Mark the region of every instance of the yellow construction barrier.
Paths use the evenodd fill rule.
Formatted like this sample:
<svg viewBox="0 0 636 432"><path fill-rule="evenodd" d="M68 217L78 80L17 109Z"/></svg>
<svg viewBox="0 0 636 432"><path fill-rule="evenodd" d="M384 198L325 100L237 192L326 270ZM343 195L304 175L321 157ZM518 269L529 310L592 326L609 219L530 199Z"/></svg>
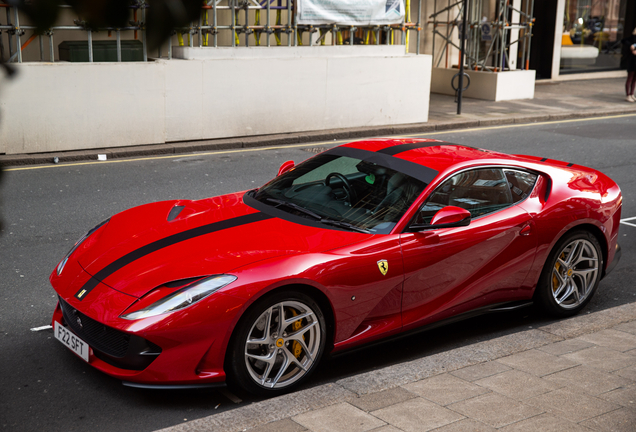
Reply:
<svg viewBox="0 0 636 432"><path fill-rule="evenodd" d="M276 12L276 26L280 26L281 24L281 12L282 11L278 10ZM274 33L277 45L277 46L281 46L281 44L280 31L278 31Z"/></svg>

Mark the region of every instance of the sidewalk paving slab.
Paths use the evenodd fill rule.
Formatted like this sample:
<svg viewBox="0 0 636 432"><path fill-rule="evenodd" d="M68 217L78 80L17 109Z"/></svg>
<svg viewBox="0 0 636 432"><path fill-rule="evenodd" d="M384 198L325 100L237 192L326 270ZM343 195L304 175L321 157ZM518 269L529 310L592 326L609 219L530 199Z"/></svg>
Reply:
<svg viewBox="0 0 636 432"><path fill-rule="evenodd" d="M450 374L442 374L402 386L407 390L439 405L444 406L477 396L489 392L488 388L473 384Z"/></svg>
<svg viewBox="0 0 636 432"><path fill-rule="evenodd" d="M433 432L494 432L497 430L490 426L472 419L467 418L450 424L437 429Z"/></svg>
<svg viewBox="0 0 636 432"><path fill-rule="evenodd" d="M592 346L592 347L563 355L564 359L565 358L592 368L599 369L606 372L612 372L620 370L636 364L636 356L629 355L622 352L599 346Z"/></svg>
<svg viewBox="0 0 636 432"><path fill-rule="evenodd" d="M631 350L636 348L636 335L629 334L621 331L611 329L607 329L602 331L590 334L580 336L578 339L603 347L605 347L622 352Z"/></svg>
<svg viewBox="0 0 636 432"><path fill-rule="evenodd" d="M542 414L502 428L498 431L505 432L578 432L591 432L591 429L584 426L561 419L549 414Z"/></svg>
<svg viewBox="0 0 636 432"><path fill-rule="evenodd" d="M451 372L452 375L465 380L472 382L498 374L512 369L507 366L497 362L486 362L467 367Z"/></svg>
<svg viewBox="0 0 636 432"><path fill-rule="evenodd" d="M573 339L569 340L566 340L537 348L540 350L550 354L558 356L560 355L572 353L588 348L593 347L594 344L577 339Z"/></svg>
<svg viewBox="0 0 636 432"><path fill-rule="evenodd" d="M537 415L542 414L544 410L531 405L519 402L511 398L493 392L450 405L449 408L463 414L467 417L477 420L493 427L498 428L524 420Z"/></svg>
<svg viewBox="0 0 636 432"><path fill-rule="evenodd" d="M545 376L577 366L580 364L561 357L552 355L539 350L533 349L496 360L514 369L520 370L539 377Z"/></svg>
<svg viewBox="0 0 636 432"><path fill-rule="evenodd" d="M366 412L347 403L341 403L318 410L314 410L294 417L291 419L309 430L317 432L333 432L346 430L352 432L366 432L387 424L377 416L369 415Z"/></svg>
<svg viewBox="0 0 636 432"><path fill-rule="evenodd" d="M580 392L567 389L560 389L538 396L525 402L530 404L551 414L555 417L577 423L620 409L620 405L608 402Z"/></svg>
<svg viewBox="0 0 636 432"><path fill-rule="evenodd" d="M477 385L485 387L493 391L513 399L520 401L541 395L557 389L561 387L561 385L551 382L542 378L537 377L515 369L508 371L475 381Z"/></svg>
<svg viewBox="0 0 636 432"><path fill-rule="evenodd" d="M635 382L636 382L636 365L628 367L621 369L620 369L614 372L614 374L621 377L626 378Z"/></svg>
<svg viewBox="0 0 636 432"><path fill-rule="evenodd" d="M448 409L422 398L415 398L410 400L375 411L371 412L370 414L403 431L408 432L423 432L435 429L466 418L457 411Z"/></svg>
<svg viewBox="0 0 636 432"><path fill-rule="evenodd" d="M558 385L590 394L594 396L635 383L631 380L596 369L581 365L573 368L554 373L546 377L546 379Z"/></svg>
<svg viewBox="0 0 636 432"><path fill-rule="evenodd" d="M390 389L350 399L349 403L367 412L374 411L415 398L417 395L409 391L404 387L396 387Z"/></svg>
<svg viewBox="0 0 636 432"><path fill-rule="evenodd" d="M586 421L580 424L594 430L599 430L611 432L633 432L636 424L636 411L627 408L623 408Z"/></svg>

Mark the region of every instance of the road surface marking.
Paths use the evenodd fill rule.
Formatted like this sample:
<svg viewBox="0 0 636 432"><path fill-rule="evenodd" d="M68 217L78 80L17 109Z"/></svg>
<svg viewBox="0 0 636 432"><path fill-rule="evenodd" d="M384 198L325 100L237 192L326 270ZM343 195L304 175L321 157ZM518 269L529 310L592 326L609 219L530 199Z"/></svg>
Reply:
<svg viewBox="0 0 636 432"><path fill-rule="evenodd" d="M29 329L34 332L42 331L45 330L52 329L52 326L50 325L44 325L46 326L37 327Z"/></svg>
<svg viewBox="0 0 636 432"><path fill-rule="evenodd" d="M630 223L626 221L629 221L636 220L636 217L631 217L629 218L621 219L620 222L622 224L634 227L636 227L636 223Z"/></svg>

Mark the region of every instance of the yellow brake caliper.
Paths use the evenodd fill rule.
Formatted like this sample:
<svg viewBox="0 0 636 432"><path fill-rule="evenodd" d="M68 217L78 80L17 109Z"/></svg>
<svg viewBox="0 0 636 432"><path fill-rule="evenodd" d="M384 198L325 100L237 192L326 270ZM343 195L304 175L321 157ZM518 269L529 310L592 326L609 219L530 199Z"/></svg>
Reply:
<svg viewBox="0 0 636 432"><path fill-rule="evenodd" d="M301 344L297 341L294 340L292 343L292 352L294 356L298 359L302 353L302 348ZM292 328L293 332L296 332L300 330L302 326L301 320L298 320L293 323L292 324ZM292 312L293 316L296 316L297 314L295 310L290 311Z"/></svg>
<svg viewBox="0 0 636 432"><path fill-rule="evenodd" d="M553 288L553 292L556 292L558 289L560 284L558 278L554 275L552 276ZM561 265L559 261L557 261L555 265L555 271L560 272ZM564 258L565 253L563 253L559 257L562 261Z"/></svg>

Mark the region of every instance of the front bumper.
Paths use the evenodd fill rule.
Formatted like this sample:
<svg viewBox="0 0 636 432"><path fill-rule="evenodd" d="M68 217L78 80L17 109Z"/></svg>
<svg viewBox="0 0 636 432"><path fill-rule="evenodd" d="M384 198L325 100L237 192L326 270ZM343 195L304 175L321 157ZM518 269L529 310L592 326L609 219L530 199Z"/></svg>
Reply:
<svg viewBox="0 0 636 432"><path fill-rule="evenodd" d="M128 384L159 388L221 384L226 380L223 366L226 346L236 314L243 307L244 300L217 293L213 301L198 303L180 312L140 320L130 321L118 318L122 311L115 308L108 313L104 313L104 304L99 304L97 298L93 304L76 302L74 298L65 299L61 296L52 318L64 326L90 345L89 363L97 369ZM99 287L105 289L102 299L112 300L112 296L124 295L106 287ZM97 304L102 313L94 313ZM79 317L82 327L76 321ZM92 295L100 294L93 291Z"/></svg>

